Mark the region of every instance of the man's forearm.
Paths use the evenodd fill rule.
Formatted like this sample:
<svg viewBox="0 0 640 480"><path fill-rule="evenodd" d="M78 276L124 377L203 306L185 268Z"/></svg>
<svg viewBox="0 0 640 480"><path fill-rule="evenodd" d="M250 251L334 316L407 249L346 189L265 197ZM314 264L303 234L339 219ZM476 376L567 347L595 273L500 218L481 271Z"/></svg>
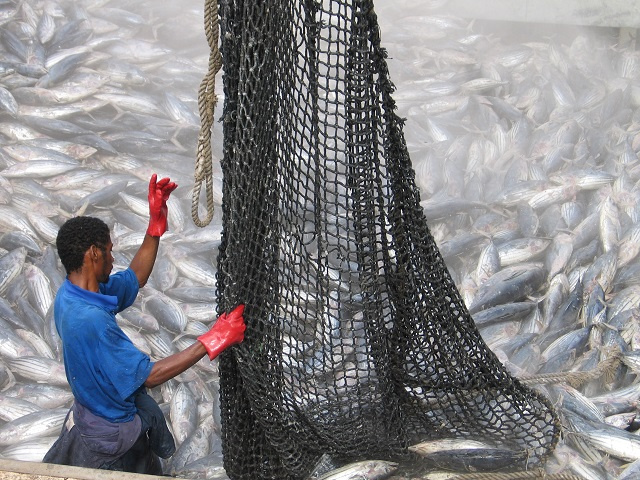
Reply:
<svg viewBox="0 0 640 480"><path fill-rule="evenodd" d="M185 371L199 361L206 353L206 349L200 342L196 342L184 350L158 361L154 364L150 373L144 384L147 388L152 388L161 384Z"/></svg>
<svg viewBox="0 0 640 480"><path fill-rule="evenodd" d="M143 287L146 283L152 271L156 259L159 246L160 237L157 237L146 234L140 247L131 262L130 267L134 272L138 280L139 286Z"/></svg>

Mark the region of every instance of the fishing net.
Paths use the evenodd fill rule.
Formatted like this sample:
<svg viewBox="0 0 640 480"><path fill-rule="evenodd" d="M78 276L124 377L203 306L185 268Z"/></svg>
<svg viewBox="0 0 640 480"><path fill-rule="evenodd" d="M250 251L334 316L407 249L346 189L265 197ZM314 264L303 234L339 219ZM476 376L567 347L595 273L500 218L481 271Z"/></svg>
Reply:
<svg viewBox="0 0 640 480"><path fill-rule="evenodd" d="M392 459L408 470L423 466L407 448L424 440L449 438L483 440L488 444L522 453L522 467L541 465L557 443L560 426L546 399L510 376L482 339L448 271L427 224L404 139L402 119L394 113L393 89L372 1L343 0L269 1L219 0L224 92L223 127L223 238L218 254L218 293L221 312L243 302L248 326L244 343L220 357L222 432L225 470L231 479L305 479L324 454L337 464L364 459Z"/></svg>

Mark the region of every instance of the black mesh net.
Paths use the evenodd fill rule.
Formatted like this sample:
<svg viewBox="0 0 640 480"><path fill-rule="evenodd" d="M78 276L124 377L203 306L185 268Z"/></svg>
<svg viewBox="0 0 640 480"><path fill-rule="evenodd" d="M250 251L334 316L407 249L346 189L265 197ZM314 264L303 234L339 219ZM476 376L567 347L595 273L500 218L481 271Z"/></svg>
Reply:
<svg viewBox="0 0 640 480"><path fill-rule="evenodd" d="M544 398L512 378L482 340L429 231L402 132L403 122L394 112L393 92L372 1L220 1L224 88L224 171L223 238L218 257L218 293L223 310L245 302L248 327L244 343L220 358L224 464L230 478L305 479L324 453L338 464L371 458L397 460L405 471L426 468L407 448L423 440L450 438L476 439L523 455L518 468L540 465L556 444L559 432L556 416Z"/></svg>

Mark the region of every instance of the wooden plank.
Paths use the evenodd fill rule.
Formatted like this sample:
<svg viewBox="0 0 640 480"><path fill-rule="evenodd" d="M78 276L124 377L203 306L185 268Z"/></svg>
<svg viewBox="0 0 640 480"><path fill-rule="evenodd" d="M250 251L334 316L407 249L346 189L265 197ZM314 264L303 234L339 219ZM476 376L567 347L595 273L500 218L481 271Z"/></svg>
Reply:
<svg viewBox="0 0 640 480"><path fill-rule="evenodd" d="M0 480L57 480L61 479L68 480L166 480L167 476L146 475L105 470L93 469L36 462L32 462L4 459L0 459Z"/></svg>
<svg viewBox="0 0 640 480"><path fill-rule="evenodd" d="M444 8L448 13L465 18L474 19L559 24L591 26L640 28L640 0L484 0L480 1L472 0L450 0Z"/></svg>

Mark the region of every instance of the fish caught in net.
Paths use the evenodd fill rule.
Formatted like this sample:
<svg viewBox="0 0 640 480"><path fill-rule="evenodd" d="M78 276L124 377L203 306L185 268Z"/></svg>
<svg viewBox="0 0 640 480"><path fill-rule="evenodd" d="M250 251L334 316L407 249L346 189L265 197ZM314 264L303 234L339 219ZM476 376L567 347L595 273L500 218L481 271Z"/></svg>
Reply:
<svg viewBox="0 0 640 480"><path fill-rule="evenodd" d="M244 343L220 356L223 463L230 479L307 479L321 458L330 457L335 466L372 458L397 462L401 472L436 467L439 457L420 454L418 445L435 440L460 439L479 443L505 461L499 467L533 468L542 465L559 440L559 420L546 399L511 376L483 341L451 277L427 225L403 135L403 120L396 115L391 81L372 0L270 1L221 0L219 4L224 87L223 236L218 255L218 295L221 310L243 302L248 326Z"/></svg>

